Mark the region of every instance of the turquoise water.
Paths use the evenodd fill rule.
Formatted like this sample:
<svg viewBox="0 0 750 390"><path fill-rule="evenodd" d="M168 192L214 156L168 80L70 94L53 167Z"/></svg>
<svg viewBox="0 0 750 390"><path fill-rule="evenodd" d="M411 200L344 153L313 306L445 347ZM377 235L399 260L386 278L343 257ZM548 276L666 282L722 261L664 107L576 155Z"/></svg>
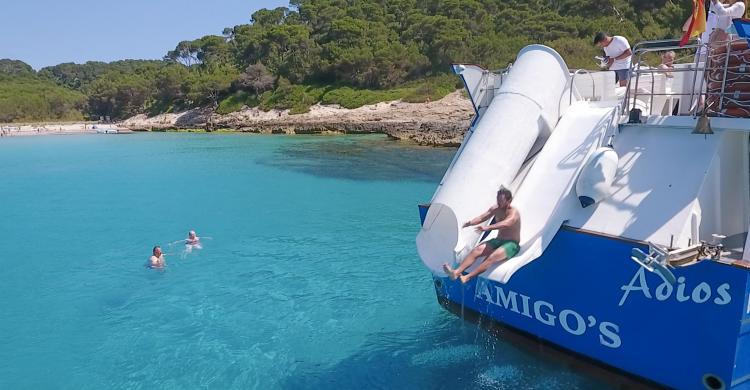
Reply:
<svg viewBox="0 0 750 390"><path fill-rule="evenodd" d="M138 134L123 136L79 136L0 139L0 371L0 389L113 389L382 388L472 388L532 389L603 388L602 384L549 361L527 354L444 311L437 305L429 273L422 267L413 244L418 227L417 203L428 200L455 150L405 146L378 136L332 137L171 134ZM165 272L143 268L152 246L182 239L190 228L213 239L204 241L204 249L182 258L179 244L167 249Z"/></svg>

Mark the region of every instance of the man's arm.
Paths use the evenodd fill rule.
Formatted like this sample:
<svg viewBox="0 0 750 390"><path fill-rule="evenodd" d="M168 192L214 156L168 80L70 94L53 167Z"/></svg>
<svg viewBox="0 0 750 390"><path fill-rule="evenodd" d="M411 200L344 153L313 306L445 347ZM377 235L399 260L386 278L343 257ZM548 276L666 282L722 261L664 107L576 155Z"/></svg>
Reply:
<svg viewBox="0 0 750 390"><path fill-rule="evenodd" d="M619 55L615 57L609 57L608 62L608 66L612 66L615 61L618 60L626 58L632 55L632 51L631 48L628 48L625 50Z"/></svg>
<svg viewBox="0 0 750 390"><path fill-rule="evenodd" d="M631 56L632 55L632 51L631 48L628 48L621 54L615 57L615 60L618 60L626 58Z"/></svg>
<svg viewBox="0 0 750 390"><path fill-rule="evenodd" d="M479 216L464 223L463 228L479 224L491 218L496 208L497 207L492 207L489 209L484 213Z"/></svg>
<svg viewBox="0 0 750 390"><path fill-rule="evenodd" d="M745 7L744 3L740 2L737 2L727 7L715 0L713 0L711 9L719 16L728 16L740 17L744 13Z"/></svg>
<svg viewBox="0 0 750 390"><path fill-rule="evenodd" d="M517 222L519 218L517 210L514 208L509 212L503 220L491 225L484 227L483 231L494 230L505 228L512 226Z"/></svg>

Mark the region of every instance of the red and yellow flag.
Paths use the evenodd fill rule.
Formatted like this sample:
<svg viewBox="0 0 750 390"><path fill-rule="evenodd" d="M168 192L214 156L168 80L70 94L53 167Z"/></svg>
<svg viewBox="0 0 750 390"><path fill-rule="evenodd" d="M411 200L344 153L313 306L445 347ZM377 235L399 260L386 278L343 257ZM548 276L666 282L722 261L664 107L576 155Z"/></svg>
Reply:
<svg viewBox="0 0 750 390"><path fill-rule="evenodd" d="M693 4L693 9L688 29L685 32L681 40L679 45L683 46L691 39L698 36L706 31L706 20L707 20L704 0L692 0Z"/></svg>

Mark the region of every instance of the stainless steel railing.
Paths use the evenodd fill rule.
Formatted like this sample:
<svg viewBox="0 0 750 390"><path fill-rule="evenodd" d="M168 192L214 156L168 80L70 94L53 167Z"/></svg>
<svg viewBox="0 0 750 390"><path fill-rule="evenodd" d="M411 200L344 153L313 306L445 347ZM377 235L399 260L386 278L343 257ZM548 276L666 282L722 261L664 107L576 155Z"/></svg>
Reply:
<svg viewBox="0 0 750 390"><path fill-rule="evenodd" d="M596 100L596 83L593 76L589 70L583 69L578 69L573 72L570 79L569 98L569 104L572 104L573 93L575 86L575 80L576 76L583 73L588 74L591 79L592 83L592 100Z"/></svg>
<svg viewBox="0 0 750 390"><path fill-rule="evenodd" d="M744 43L744 39L704 43L693 41L681 47L678 40L661 40L640 42L632 47L633 57L626 92L622 103L623 115L636 107L640 98L641 104L647 104L648 113L653 114L655 97L663 96L689 99L686 114L694 116L703 111L711 115L738 117L738 115L727 114L725 107L726 102L743 107L743 117L750 117L750 76L744 82L742 72L733 72L735 79L729 79L730 57L747 55L748 59L745 64L750 70L750 49L732 50ZM687 50L694 51L693 59L688 68L658 69L647 67L644 58L647 54L672 50ZM657 74L672 73L686 73L689 78L689 82L663 93L655 91ZM747 83L749 87L744 99L737 99L737 91L729 92L727 87L736 83ZM651 90L645 92L640 89L641 77L651 77ZM734 99L729 95L735 95Z"/></svg>

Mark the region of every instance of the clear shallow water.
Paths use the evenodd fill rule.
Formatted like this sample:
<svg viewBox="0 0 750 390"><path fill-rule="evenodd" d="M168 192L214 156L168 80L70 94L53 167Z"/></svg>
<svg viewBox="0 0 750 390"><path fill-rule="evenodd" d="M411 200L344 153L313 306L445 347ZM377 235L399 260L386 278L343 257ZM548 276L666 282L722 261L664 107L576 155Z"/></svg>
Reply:
<svg viewBox="0 0 750 390"><path fill-rule="evenodd" d="M341 137L151 134L125 136L82 136L3 139L0 143L0 329L0 388L71 389L139 389L355 388L464 388L536 389L603 388L602 384L548 361L531 356L442 310L435 300L431 279L420 263L413 243L418 227L417 203L428 200L455 150L404 146L377 136ZM205 241L203 250L180 259L180 247L173 247L164 272L143 268L153 246L184 238L189 228L214 239Z"/></svg>

